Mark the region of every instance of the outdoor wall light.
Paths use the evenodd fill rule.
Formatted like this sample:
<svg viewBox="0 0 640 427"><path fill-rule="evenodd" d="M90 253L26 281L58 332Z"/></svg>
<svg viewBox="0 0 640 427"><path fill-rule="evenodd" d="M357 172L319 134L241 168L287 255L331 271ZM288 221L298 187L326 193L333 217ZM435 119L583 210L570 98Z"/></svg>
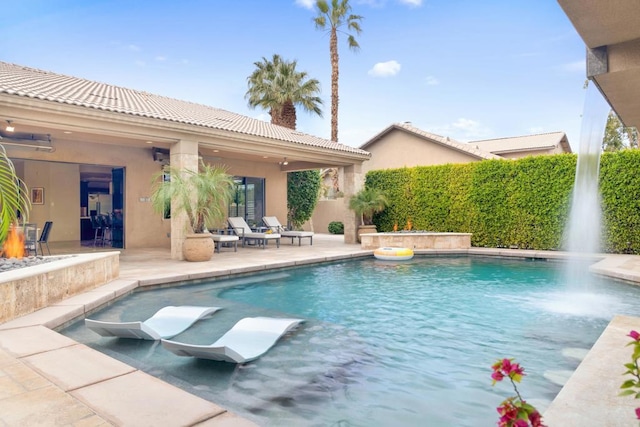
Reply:
<svg viewBox="0 0 640 427"><path fill-rule="evenodd" d="M15 131L15 127L11 125L11 120L7 120L7 125L5 129L8 132L13 132Z"/></svg>
<svg viewBox="0 0 640 427"><path fill-rule="evenodd" d="M288 162L286 157L285 156L283 162L280 163L280 164L285 166L288 165Z"/></svg>

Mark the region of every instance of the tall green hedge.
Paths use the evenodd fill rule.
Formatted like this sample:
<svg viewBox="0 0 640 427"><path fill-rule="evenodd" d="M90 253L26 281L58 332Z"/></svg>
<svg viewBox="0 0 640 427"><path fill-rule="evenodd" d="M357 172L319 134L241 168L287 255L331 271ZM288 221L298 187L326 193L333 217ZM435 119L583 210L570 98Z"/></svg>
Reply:
<svg viewBox="0 0 640 427"><path fill-rule="evenodd" d="M400 230L411 220L413 229L442 232L471 232L473 246L526 248L533 249L561 249L564 230L568 220L577 156L571 153L551 156L534 156L512 161L493 160L457 165L446 165L370 171L366 177L366 185L383 189L390 200L389 208L374 216L374 221L380 231L391 231L396 223ZM640 156L640 150L628 150L620 152L603 154L600 165L600 185L603 215L603 251L640 253Z"/></svg>

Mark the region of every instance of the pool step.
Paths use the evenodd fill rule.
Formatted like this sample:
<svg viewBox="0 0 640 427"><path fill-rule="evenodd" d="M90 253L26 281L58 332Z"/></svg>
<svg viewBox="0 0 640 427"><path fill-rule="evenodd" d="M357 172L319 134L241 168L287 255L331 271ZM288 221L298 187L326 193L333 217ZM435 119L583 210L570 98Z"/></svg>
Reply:
<svg viewBox="0 0 640 427"><path fill-rule="evenodd" d="M543 375L546 379L555 384L562 386L569 380L574 371L570 370L547 370Z"/></svg>
<svg viewBox="0 0 640 427"><path fill-rule="evenodd" d="M589 349L579 348L566 348L562 349L562 355L567 358L574 359L581 361L585 358L589 351Z"/></svg>

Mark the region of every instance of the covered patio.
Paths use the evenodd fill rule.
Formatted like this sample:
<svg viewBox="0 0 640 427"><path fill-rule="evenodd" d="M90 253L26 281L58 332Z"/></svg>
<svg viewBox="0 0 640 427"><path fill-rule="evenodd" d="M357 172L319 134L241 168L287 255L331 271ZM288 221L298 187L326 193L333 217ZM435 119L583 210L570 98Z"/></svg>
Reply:
<svg viewBox="0 0 640 427"><path fill-rule="evenodd" d="M171 248L172 259L181 259L185 225L183 217L166 219L153 211L150 201L151 177L168 164L186 170L196 170L200 162L225 165L240 185L252 185L258 188L250 210L247 204L235 215L258 221L265 215L275 216L284 221L287 216L287 172L332 167L345 168L344 189L346 195L353 194L361 183L361 164L371 156L365 151L220 109L111 85L0 62L0 121L7 124L0 129L1 140L21 177L29 188L37 188L41 195L34 203L29 222L40 224L53 220L50 242L82 242L91 212L122 213L123 223L120 248ZM355 214L344 217L346 242L355 241ZM91 200L96 199L103 201L96 206Z"/></svg>

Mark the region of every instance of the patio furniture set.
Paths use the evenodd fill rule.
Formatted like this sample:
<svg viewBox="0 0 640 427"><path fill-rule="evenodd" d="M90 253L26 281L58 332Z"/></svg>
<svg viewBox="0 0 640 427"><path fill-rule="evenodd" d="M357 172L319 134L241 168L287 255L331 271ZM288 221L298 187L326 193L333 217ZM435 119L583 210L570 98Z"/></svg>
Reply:
<svg viewBox="0 0 640 427"><path fill-rule="evenodd" d="M299 246L303 238L308 238L312 246L314 232L304 231L295 231L286 229L275 216L265 217L262 219L266 227L251 228L242 217L229 217L228 220L229 229L220 229L212 231L212 238L215 244L215 251L219 253L222 246L232 246L237 252L237 245L240 241L242 246L249 245L256 245L264 249L271 240L275 241L277 247L280 247L280 238L291 238L291 245L297 237Z"/></svg>

